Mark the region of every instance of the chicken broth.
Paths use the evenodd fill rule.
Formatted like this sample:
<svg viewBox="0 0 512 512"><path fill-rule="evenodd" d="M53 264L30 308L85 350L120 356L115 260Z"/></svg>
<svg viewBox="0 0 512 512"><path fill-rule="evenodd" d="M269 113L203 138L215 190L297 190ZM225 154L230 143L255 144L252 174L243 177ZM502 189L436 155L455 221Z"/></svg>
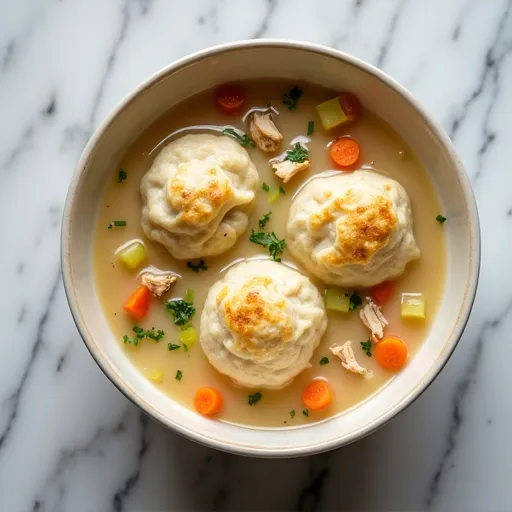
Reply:
<svg viewBox="0 0 512 512"><path fill-rule="evenodd" d="M193 408L195 391L202 386L211 386L221 393L224 404L217 420L262 427L290 427L321 420L346 410L369 398L397 374L382 369L373 356L367 356L360 343L370 339L370 333L360 320L359 309L345 313L327 310L328 327L311 360L311 367L304 370L287 386L281 390L247 389L239 387L211 366L198 340L185 351L180 337L183 332L161 302L170 298L183 298L187 290L193 290L196 312L190 322L198 331L202 308L209 288L224 275L225 269L239 260L269 256L267 249L250 241L251 229L259 231L258 221L265 214L272 212L264 230L275 232L279 239L285 239L287 218L294 195L302 185L318 173L335 168L329 156L328 145L339 135L350 135L358 142L361 152L359 167L371 168L398 181L409 195L414 222L414 234L421 253L420 259L408 264L405 273L397 280L394 293L382 310L389 324L384 332L399 336L407 343L410 358L414 357L428 333L442 297L445 265L445 244L442 224L435 219L441 212L437 197L425 171L405 143L383 120L363 109L357 121L326 132L322 127L315 106L339 94L311 84L298 84L303 91L295 109L290 110L282 103L283 95L293 84L276 80L244 83L246 97L243 112L234 116L224 114L215 103L215 91L207 91L190 98L168 111L136 140L119 164L127 178L116 169L108 183L99 207L94 252L97 291L112 330L135 366L161 390L187 407ZM289 149L289 143L299 135L305 135L311 127L308 123L314 120L315 128L308 145L311 168L298 174L286 184L280 183L269 165L269 158L275 155L262 152L258 147L246 148L260 175L255 207L251 212L248 228L232 249L217 257L203 257L207 270L189 268L186 260L175 260L163 246L148 239L141 228L141 180L172 133L185 127L209 125L218 126L230 125L248 132L242 117L251 107L266 107L269 102L280 112L274 119L284 139L278 154ZM146 265L178 273L181 277L161 300L152 297L148 315L136 322L124 311L123 305L140 283L139 273ZM315 377L325 377L332 388L333 400L330 406L320 411L307 410L302 401L302 392ZM143 240L147 250L147 263L135 270L129 270L117 260L116 249L134 239ZM357 362L373 372L371 380L347 371L328 348L334 343L342 344L350 339ZM401 295L408 292L424 294L427 306L425 319L405 320L401 317ZM123 342L123 335L134 336L133 325L161 330L165 333L161 340L143 339L135 346ZM296 268L309 277L323 296L327 286L303 269L286 248L282 255L282 263ZM249 395L261 392L261 399L251 407ZM126 221L126 225L109 227L114 220ZM372 292L357 287L362 299ZM272 196L272 192L281 184L284 193ZM181 345L173 350L168 350L168 344ZM261 188L264 183L270 187L269 193ZM345 291L351 295L356 288L350 288Z"/></svg>

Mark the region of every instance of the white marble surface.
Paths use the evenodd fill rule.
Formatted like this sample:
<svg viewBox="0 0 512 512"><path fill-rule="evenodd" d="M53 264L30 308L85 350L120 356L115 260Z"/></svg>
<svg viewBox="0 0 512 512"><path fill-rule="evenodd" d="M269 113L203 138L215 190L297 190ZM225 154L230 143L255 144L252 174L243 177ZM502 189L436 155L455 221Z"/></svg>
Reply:
<svg viewBox="0 0 512 512"><path fill-rule="evenodd" d="M4 242L0 258L3 273L0 314L0 511L292 510L399 510L512 511L511 387L512 274L508 265L512 251L512 168L510 161L512 94L512 0L316 0L203 0L185 2L170 0L3 0L0 4L0 226ZM299 38L338 47L381 67L410 89L442 123L462 155L475 188L482 222L483 254L482 278L472 318L458 349L438 379L415 404L379 432L355 444L331 453L293 461L250 460L220 453L184 440L146 418L110 384L93 362L77 334L66 303L59 270L59 232L63 203L74 165L88 137L108 111L142 79L178 57L215 43L261 36Z"/></svg>

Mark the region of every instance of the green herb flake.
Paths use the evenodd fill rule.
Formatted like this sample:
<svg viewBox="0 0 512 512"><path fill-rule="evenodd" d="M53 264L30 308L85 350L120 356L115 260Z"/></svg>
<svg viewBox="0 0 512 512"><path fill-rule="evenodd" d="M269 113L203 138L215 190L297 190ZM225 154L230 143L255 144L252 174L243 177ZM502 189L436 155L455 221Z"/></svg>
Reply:
<svg viewBox="0 0 512 512"><path fill-rule="evenodd" d="M295 410L291 410L289 413L290 417L293 418L294 418L296 414Z"/></svg>
<svg viewBox="0 0 512 512"><path fill-rule="evenodd" d="M222 130L222 133L229 135L237 139L241 146L246 148L249 147L255 147L255 142L247 135L243 133L241 134L231 128L227 128Z"/></svg>
<svg viewBox="0 0 512 512"><path fill-rule="evenodd" d="M156 330L153 328L150 330L146 330L139 326L136 325L132 327L132 331L135 333L135 337L126 336L128 335L123 336L123 340L125 343L137 346L140 340L147 338L152 339L158 342L164 337L165 333L161 330Z"/></svg>
<svg viewBox="0 0 512 512"><path fill-rule="evenodd" d="M362 305L362 300L358 292L354 292L350 297L350 303L349 310L351 311L355 310Z"/></svg>
<svg viewBox="0 0 512 512"><path fill-rule="evenodd" d="M285 159L295 163L301 163L309 159L309 151L298 142L292 147L292 149L287 151Z"/></svg>
<svg viewBox="0 0 512 512"><path fill-rule="evenodd" d="M315 124L314 121L309 121L308 124L307 135L310 136L314 133L315 128Z"/></svg>
<svg viewBox="0 0 512 512"><path fill-rule="evenodd" d="M181 381L183 376L182 372L181 370L177 370L177 372L175 378L176 380Z"/></svg>
<svg viewBox="0 0 512 512"><path fill-rule="evenodd" d="M159 341L163 338L164 334L164 331L160 330L155 331L153 328L152 330L148 331L146 331L146 337L154 340L158 342Z"/></svg>
<svg viewBox="0 0 512 512"><path fill-rule="evenodd" d="M263 215L259 220L259 225L260 229L263 229L266 225L269 220L270 220L270 215L271 217L272 213L270 210L268 213Z"/></svg>
<svg viewBox="0 0 512 512"><path fill-rule="evenodd" d="M268 246L268 234L264 232L256 232L252 230L249 240L254 243L261 246L266 247Z"/></svg>
<svg viewBox="0 0 512 512"><path fill-rule="evenodd" d="M253 229L250 236L250 241L258 245L268 248L270 256L273 261L280 262L281 260L280 256L286 247L286 243L284 239L280 239L276 236L274 232L269 233L263 232L255 232Z"/></svg>
<svg viewBox="0 0 512 512"><path fill-rule="evenodd" d="M324 365L329 364L329 358L327 357L323 357L320 361L320 365Z"/></svg>
<svg viewBox="0 0 512 512"><path fill-rule="evenodd" d="M127 335L124 335L123 338L124 343L127 344L135 346L137 346L139 342L139 339L136 337L131 337Z"/></svg>
<svg viewBox="0 0 512 512"><path fill-rule="evenodd" d="M299 99L303 94L303 91L299 87L295 86L286 93L285 92L282 102L286 105L289 110L295 110L297 107L297 103Z"/></svg>
<svg viewBox="0 0 512 512"><path fill-rule="evenodd" d="M367 356L372 357L372 351L371 353L372 344L371 340L366 340L368 341L361 341L360 344L363 351Z"/></svg>
<svg viewBox="0 0 512 512"><path fill-rule="evenodd" d="M437 221L442 224L447 220L447 218L441 215L437 215L436 220Z"/></svg>
<svg viewBox="0 0 512 512"><path fill-rule="evenodd" d="M270 188L268 184L264 183L262 184L262 188L265 192L269 192Z"/></svg>
<svg viewBox="0 0 512 512"><path fill-rule="evenodd" d="M183 348L185 352L188 352L189 350L188 345L184 343L183 344Z"/></svg>
<svg viewBox="0 0 512 512"><path fill-rule="evenodd" d="M127 175L126 171L123 170L125 169L120 168L118 172L118 183L121 183L126 180L128 175Z"/></svg>
<svg viewBox="0 0 512 512"><path fill-rule="evenodd" d="M281 186L279 186L279 190L280 194L281 194L285 195L286 193L285 189Z"/></svg>
<svg viewBox="0 0 512 512"><path fill-rule="evenodd" d="M307 409L303 409L302 414L307 417L309 417L309 410Z"/></svg>
<svg viewBox="0 0 512 512"><path fill-rule="evenodd" d="M253 406L261 400L262 396L263 395L259 392L257 392L251 395L248 395L248 404L251 406Z"/></svg>
<svg viewBox="0 0 512 512"><path fill-rule="evenodd" d="M173 318L175 324L181 326L185 325L194 315L196 310L194 306L190 303L184 300L180 299L174 299L176 300L171 300L165 303L166 310L172 314Z"/></svg>
<svg viewBox="0 0 512 512"><path fill-rule="evenodd" d="M197 265L191 262L187 262L187 267L192 270L192 271L197 273L201 270L204 271L208 270L208 266L205 263L203 259L201 259L199 263Z"/></svg>
<svg viewBox="0 0 512 512"><path fill-rule="evenodd" d="M127 222L123 220L115 220L108 225L108 229L112 229L114 227L125 227L127 224Z"/></svg>
<svg viewBox="0 0 512 512"><path fill-rule="evenodd" d="M173 351L179 349L180 347L180 345L171 343L168 343L168 349L169 351Z"/></svg>

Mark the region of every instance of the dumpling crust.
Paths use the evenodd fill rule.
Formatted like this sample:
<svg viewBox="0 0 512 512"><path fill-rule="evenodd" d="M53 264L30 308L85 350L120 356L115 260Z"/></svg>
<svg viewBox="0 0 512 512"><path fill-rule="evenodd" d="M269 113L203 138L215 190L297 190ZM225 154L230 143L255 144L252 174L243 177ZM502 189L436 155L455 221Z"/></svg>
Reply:
<svg viewBox="0 0 512 512"><path fill-rule="evenodd" d="M141 182L141 193L143 202L142 227L147 237L164 245L176 259L189 259L220 254L231 248L248 226L248 214L254 205L259 179L257 171L246 150L230 137L205 134L184 136L170 143L162 149Z"/></svg>
<svg viewBox="0 0 512 512"><path fill-rule="evenodd" d="M245 387L278 389L286 385L308 365L312 355L326 329L327 321L323 302L317 289L304 275L282 264L264 260L253 260L240 263L231 268L222 279L213 285L208 294L201 317L201 345L211 364L220 372L229 376L238 384Z"/></svg>
<svg viewBox="0 0 512 512"><path fill-rule="evenodd" d="M376 172L359 170L353 173L340 173L313 179L299 192L292 205L287 226L287 246L295 257L312 273L327 283L342 286L373 286L383 281L396 278L403 273L407 263L419 257L420 253L414 238L412 217L408 195L399 183Z"/></svg>

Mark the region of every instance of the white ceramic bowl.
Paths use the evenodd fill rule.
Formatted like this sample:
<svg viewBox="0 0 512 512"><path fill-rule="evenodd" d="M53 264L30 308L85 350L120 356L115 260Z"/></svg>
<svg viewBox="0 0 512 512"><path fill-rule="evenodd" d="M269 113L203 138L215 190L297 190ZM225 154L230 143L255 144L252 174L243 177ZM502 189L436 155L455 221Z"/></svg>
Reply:
<svg viewBox="0 0 512 512"><path fill-rule="evenodd" d="M332 449L354 441L380 427L419 396L439 373L457 344L469 316L477 286L480 257L479 223L475 201L463 166L446 134L409 92L381 71L353 57L332 49L308 43L279 40L254 40L227 44L204 50L182 59L153 75L122 101L99 127L84 150L71 183L65 208L62 232L62 264L65 288L72 313L80 333L93 357L108 377L129 399L162 424L191 439L225 451L255 456L276 457L299 456ZM110 173L135 138L169 108L191 95L224 82L263 77L275 77L311 81L337 90L344 89L356 92L363 105L383 118L405 139L428 172L449 220L444 227L447 238L447 271L443 301L429 335L422 348L402 372L375 395L351 410L322 422L306 426L278 429L249 428L209 420L175 402L150 383L131 363L108 326L95 289L92 250L98 200Z"/></svg>

